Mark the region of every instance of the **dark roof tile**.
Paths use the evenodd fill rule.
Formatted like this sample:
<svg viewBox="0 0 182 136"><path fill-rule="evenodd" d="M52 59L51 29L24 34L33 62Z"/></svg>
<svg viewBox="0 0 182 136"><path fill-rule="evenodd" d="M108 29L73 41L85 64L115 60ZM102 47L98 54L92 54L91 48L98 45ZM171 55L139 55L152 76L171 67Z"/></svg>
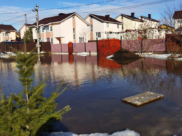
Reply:
<svg viewBox="0 0 182 136"><path fill-rule="evenodd" d="M180 11L175 11L175 12L173 16L174 19L182 19L182 10Z"/></svg>
<svg viewBox="0 0 182 136"><path fill-rule="evenodd" d="M39 21L39 25L42 25L40 24L44 25L49 23L58 22L63 20L70 16L71 15L76 13L63 14L65 13L61 13L57 16L55 16L47 18L42 19ZM36 23L32 24L35 25L36 25Z"/></svg>
<svg viewBox="0 0 182 136"><path fill-rule="evenodd" d="M156 22L161 22L155 19L149 18L150 17L140 16L143 18Z"/></svg>
<svg viewBox="0 0 182 136"><path fill-rule="evenodd" d="M11 25L5 25L1 24L0 26L0 30L11 31L18 31Z"/></svg>
<svg viewBox="0 0 182 136"><path fill-rule="evenodd" d="M128 18L132 20L143 22L144 21L135 17L133 17L129 15L121 14L121 16Z"/></svg>
<svg viewBox="0 0 182 136"><path fill-rule="evenodd" d="M109 16L108 19L106 16L102 16L93 14L90 14L91 17L95 17L98 18L104 22L109 22L118 23L122 23L114 19Z"/></svg>

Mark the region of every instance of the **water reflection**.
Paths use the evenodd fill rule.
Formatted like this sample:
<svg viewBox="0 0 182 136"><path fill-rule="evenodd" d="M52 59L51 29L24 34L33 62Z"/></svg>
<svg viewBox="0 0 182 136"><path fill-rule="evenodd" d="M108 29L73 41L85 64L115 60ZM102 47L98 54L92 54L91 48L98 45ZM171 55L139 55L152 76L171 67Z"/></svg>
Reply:
<svg viewBox="0 0 182 136"><path fill-rule="evenodd" d="M123 62L122 65L111 60L107 60L105 56L85 56L87 57L68 55L54 55L50 56L45 56L41 57L41 64L35 64L35 73L33 76L35 79L34 85L48 76L47 86L45 96L49 96L61 82L64 82L68 89L64 94L59 97L58 101L58 109L61 109L66 104L73 108L69 113L64 116L63 120L63 124L71 131L78 133L105 132L111 133L126 128L130 128L142 134L140 135L145 135L149 136L178 134L182 132L181 124L182 122L182 95L181 91L182 83L182 62L179 61L163 60L148 58L141 59L133 62ZM0 81L4 90L6 90L5 94L9 94L11 92L19 92L21 85L18 80L18 75L14 72L16 69L16 64L11 60L1 60L0 65L1 72L0 73ZM140 108L136 108L121 102L123 98L137 94L146 91L151 91L164 94L164 99L150 104ZM59 125L55 129L60 130ZM11 81L12 85L8 86Z"/></svg>

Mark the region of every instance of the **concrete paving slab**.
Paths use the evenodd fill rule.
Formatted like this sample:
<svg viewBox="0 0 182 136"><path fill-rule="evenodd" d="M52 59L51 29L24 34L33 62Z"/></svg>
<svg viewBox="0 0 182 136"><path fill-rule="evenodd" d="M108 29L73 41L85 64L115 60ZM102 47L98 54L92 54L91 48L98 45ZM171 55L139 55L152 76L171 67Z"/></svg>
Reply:
<svg viewBox="0 0 182 136"><path fill-rule="evenodd" d="M125 97L122 101L132 104L136 106L141 106L142 105L150 102L153 101L160 99L164 97L163 95L151 92L147 92L143 93L133 96L126 98Z"/></svg>

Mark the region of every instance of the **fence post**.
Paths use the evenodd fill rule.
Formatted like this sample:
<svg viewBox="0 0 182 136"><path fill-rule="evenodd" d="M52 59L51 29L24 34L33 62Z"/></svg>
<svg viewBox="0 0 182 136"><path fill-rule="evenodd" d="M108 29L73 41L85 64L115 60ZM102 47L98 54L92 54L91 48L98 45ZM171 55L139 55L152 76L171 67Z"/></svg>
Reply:
<svg viewBox="0 0 182 136"><path fill-rule="evenodd" d="M96 42L97 52L98 54L98 37L96 37Z"/></svg>
<svg viewBox="0 0 182 136"><path fill-rule="evenodd" d="M121 48L122 50L122 36L120 36L120 40Z"/></svg>
<svg viewBox="0 0 182 136"><path fill-rule="evenodd" d="M86 43L84 41L84 45L85 51L86 53Z"/></svg>
<svg viewBox="0 0 182 136"><path fill-rule="evenodd" d="M167 51L167 43L166 45L167 41L167 34L165 37L165 54Z"/></svg>
<svg viewBox="0 0 182 136"><path fill-rule="evenodd" d="M108 37L108 56L109 54L109 36ZM109 35L109 33L107 34Z"/></svg>
<svg viewBox="0 0 182 136"><path fill-rule="evenodd" d="M143 45L143 37L141 40L141 55L142 53L143 49L142 51Z"/></svg>

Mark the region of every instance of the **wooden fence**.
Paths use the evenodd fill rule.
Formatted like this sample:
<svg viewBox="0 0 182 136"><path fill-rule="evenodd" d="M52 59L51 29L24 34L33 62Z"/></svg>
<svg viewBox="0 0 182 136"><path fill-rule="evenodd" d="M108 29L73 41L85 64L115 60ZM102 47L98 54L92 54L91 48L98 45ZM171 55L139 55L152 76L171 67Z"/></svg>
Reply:
<svg viewBox="0 0 182 136"><path fill-rule="evenodd" d="M182 45L182 35L168 34L166 34L166 51L169 52L178 52Z"/></svg>
<svg viewBox="0 0 182 136"><path fill-rule="evenodd" d="M24 49L24 43L15 43L11 42L13 43L0 43L0 52L14 52L14 49L20 51L22 51L23 53ZM50 42L44 42L40 43L41 46L40 51L49 52L51 52L51 46ZM36 43L34 42L30 43L26 43L26 48L28 53L29 52L33 50L35 51L33 52L37 52L36 45Z"/></svg>

